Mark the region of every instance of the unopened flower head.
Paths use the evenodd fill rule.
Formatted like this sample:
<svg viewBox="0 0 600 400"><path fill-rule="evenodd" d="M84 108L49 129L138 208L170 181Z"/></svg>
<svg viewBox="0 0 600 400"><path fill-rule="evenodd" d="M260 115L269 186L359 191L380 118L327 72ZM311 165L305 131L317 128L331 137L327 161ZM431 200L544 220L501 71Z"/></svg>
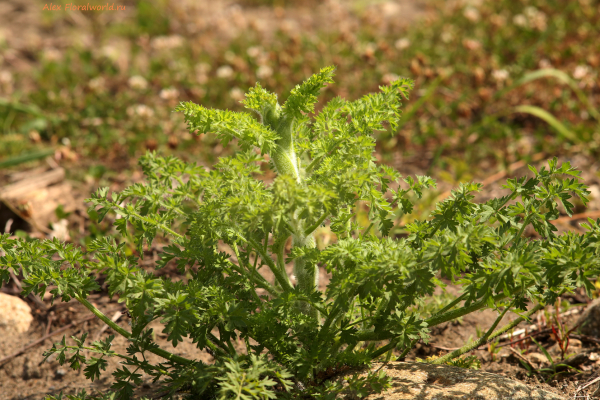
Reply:
<svg viewBox="0 0 600 400"><path fill-rule="evenodd" d="M246 52L249 57L254 58L258 57L261 54L262 50L260 47L256 46L252 46L248 48Z"/></svg>
<svg viewBox="0 0 600 400"><path fill-rule="evenodd" d="M159 92L159 97L164 100L173 100L178 98L179 92L176 88L171 87L169 88L162 89L160 93Z"/></svg>
<svg viewBox="0 0 600 400"><path fill-rule="evenodd" d="M105 90L106 89L105 78L101 76L89 80L91 81L88 82L88 86L92 91L97 92L101 92Z"/></svg>
<svg viewBox="0 0 600 400"><path fill-rule="evenodd" d="M472 22L476 22L479 21L480 17L480 13L479 12L476 8L472 7L468 7L464 10L463 14L468 20Z"/></svg>
<svg viewBox="0 0 600 400"><path fill-rule="evenodd" d="M128 79L128 85L133 89L143 90L146 89L148 85L147 80L143 77L138 75L134 75Z"/></svg>
<svg viewBox="0 0 600 400"><path fill-rule="evenodd" d="M155 114L154 113L153 109L143 104L139 104L132 106L128 107L126 111L129 116L137 116L145 118L149 118L153 116Z"/></svg>
<svg viewBox="0 0 600 400"><path fill-rule="evenodd" d="M576 79L582 79L586 77L589 74L590 70L589 66L585 65L578 65L575 69L573 73L573 77Z"/></svg>
<svg viewBox="0 0 600 400"><path fill-rule="evenodd" d="M509 76L509 72L508 71L504 69L499 69L501 70L494 70L492 73L492 77L498 82L503 82L507 80Z"/></svg>
<svg viewBox="0 0 600 400"><path fill-rule="evenodd" d="M227 79L232 77L234 73L234 71L232 67L228 65L224 65L220 67L216 70L216 74L218 78L222 78Z"/></svg>
<svg viewBox="0 0 600 400"><path fill-rule="evenodd" d="M527 18L522 14L518 14L513 17L513 22L516 26L523 27L527 26Z"/></svg>
<svg viewBox="0 0 600 400"><path fill-rule="evenodd" d="M256 74L259 79L265 79L271 77L273 74L273 69L267 65L262 65L257 69Z"/></svg>
<svg viewBox="0 0 600 400"><path fill-rule="evenodd" d="M151 47L155 50L161 51L162 50L171 50L182 46L184 42L183 37L176 35L169 36L159 36L151 40Z"/></svg>
<svg viewBox="0 0 600 400"><path fill-rule="evenodd" d="M400 38L395 42L395 46L398 50L402 50L408 48L410 45L410 40L407 38Z"/></svg>

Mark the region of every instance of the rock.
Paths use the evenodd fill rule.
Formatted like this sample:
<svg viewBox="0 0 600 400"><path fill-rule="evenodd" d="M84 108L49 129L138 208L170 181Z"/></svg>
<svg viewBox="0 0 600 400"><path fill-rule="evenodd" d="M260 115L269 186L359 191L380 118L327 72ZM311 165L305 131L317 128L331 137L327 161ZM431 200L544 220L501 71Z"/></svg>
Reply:
<svg viewBox="0 0 600 400"><path fill-rule="evenodd" d="M531 362L536 364L539 365L550 363L550 362L545 355L544 355L540 353L534 352L526 355L527 359Z"/></svg>
<svg viewBox="0 0 600 400"><path fill-rule="evenodd" d="M62 368L57 368L55 372L55 379L62 379L67 373L66 369Z"/></svg>
<svg viewBox="0 0 600 400"><path fill-rule="evenodd" d="M33 360L28 358L24 360L23 367L22 377L24 380L35 379L40 379L42 376L42 372L39 365Z"/></svg>
<svg viewBox="0 0 600 400"><path fill-rule="evenodd" d="M17 297L0 292L0 331L5 330L14 330L18 333L26 332L29 328L33 319L29 305L24 301Z"/></svg>
<svg viewBox="0 0 600 400"><path fill-rule="evenodd" d="M434 400L456 400L460 399L471 400L564 400L564 398L556 394L529 386L521 382L498 375L477 370L469 370L451 366L420 363L392 362L385 366L381 363L372 363L372 370L376 371L380 366L392 380L392 387L379 394L370 394L362 400L401 400L405 399ZM342 382L347 377L352 376L355 372L348 371L337 378ZM338 399L349 400L355 398L351 394L338 396ZM366 371L359 374L363 377L367 375Z"/></svg>
<svg viewBox="0 0 600 400"><path fill-rule="evenodd" d="M14 182L0 187L0 201L19 217L41 232L49 233L48 227L49 223L56 223L56 210L58 206L62 206L64 212L70 212L75 210L77 204L71 184L65 181L65 170L61 167L46 171L32 170L14 174L11 178ZM4 226L1 219L0 225Z"/></svg>
<svg viewBox="0 0 600 400"><path fill-rule="evenodd" d="M598 338L600 337L600 298L591 302L579 318L576 324L580 325L578 329L581 334Z"/></svg>

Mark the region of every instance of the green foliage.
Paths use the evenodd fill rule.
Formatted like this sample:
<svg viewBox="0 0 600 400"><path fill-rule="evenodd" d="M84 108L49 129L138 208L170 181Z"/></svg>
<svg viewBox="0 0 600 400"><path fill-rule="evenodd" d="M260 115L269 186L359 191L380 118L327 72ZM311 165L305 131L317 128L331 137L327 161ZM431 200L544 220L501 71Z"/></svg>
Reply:
<svg viewBox="0 0 600 400"><path fill-rule="evenodd" d="M196 397L226 399L331 398L349 391L361 395L389 387L391 381L380 371L350 378L346 388L325 372L341 367L360 369L394 349L406 354L418 340L427 341L430 328L486 307L526 315L527 303L552 304L560 294L581 287L593 292L600 265L600 221L589 220L586 233L557 235L551 221L559 216L561 207L571 215L573 195L585 204L589 193L579 179L579 171L554 159L539 171L531 167L532 176L507 180L507 195L481 203L472 202L482 184L462 182L449 198L437 204L429 219L407 224L408 238L398 239L391 234L398 214L411 214L417 200L436 183L429 177L404 178L394 169L374 162L374 133L399 123L401 101L413 84L402 77L375 93L351 102L337 97L312 117L318 90L332 79L333 68L325 68L295 89L282 108L274 95L257 85L246 97L245 105L258 114L258 121L249 113L214 110L186 102L179 106L192 132L212 131L223 141L236 139L242 150L229 157L222 157L210 170L170 157L148 153L139 161L147 180L110 195L107 188L100 189L88 199L99 220L115 216L115 237L101 236L91 242L85 251L58 241L15 240L0 234L0 271L7 282L10 270L23 269L25 293L34 292L42 296L51 284L53 297L66 301L75 298L131 342L125 355L111 351L112 338L85 346L86 335L56 344L46 353L97 380L104 371L107 357L121 357L122 365L114 374L113 399L131 399L144 373L161 383L170 395L184 389ZM116 325L86 300L89 293L100 288L96 277L103 276L110 294L118 296L132 315L131 333ZM173 347L188 339L215 357L214 366L180 357L157 347L148 324L158 320ZM150 246L159 234L170 242L159 255L158 268L173 263L190 278L185 282L159 278L139 267L145 246ZM441 283L442 275L461 285L462 292L455 300L424 308L425 301ZM335 242L320 251L315 245L313 231L324 224L337 236ZM356 205L367 204L369 227L360 233ZM332 277L324 294L318 288L319 266L325 267ZM268 164L278 173L273 182L258 179ZM149 352L167 359L165 363L151 364L144 355ZM125 254L127 241L133 241L140 256ZM544 238L537 241L523 235L528 226ZM267 267L276 278L273 285L258 271ZM285 270L287 262L294 262L295 286ZM467 358L452 362L471 368L477 361ZM241 355L232 344L240 338L246 350ZM83 349L99 356L85 357ZM72 399L88 398L84 392ZM291 251L285 245L292 238Z"/></svg>
<svg viewBox="0 0 600 400"><path fill-rule="evenodd" d="M464 355L443 363L450 366L454 366L466 369L472 369L477 370L481 368L481 362L476 355ZM431 356L426 359L415 358L417 362L431 363L438 359L438 356Z"/></svg>

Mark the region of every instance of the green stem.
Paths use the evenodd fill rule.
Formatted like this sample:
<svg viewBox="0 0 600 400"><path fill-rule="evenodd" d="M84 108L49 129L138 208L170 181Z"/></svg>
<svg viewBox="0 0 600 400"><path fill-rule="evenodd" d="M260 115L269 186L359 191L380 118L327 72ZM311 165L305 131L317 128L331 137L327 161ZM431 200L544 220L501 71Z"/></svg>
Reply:
<svg viewBox="0 0 600 400"><path fill-rule="evenodd" d="M151 225L155 226L172 235L180 239L184 238L185 237L167 227L163 224L158 224L153 221L134 212L130 212L126 210L122 207L117 204L114 204L114 207L120 210L121 210L124 215L130 215L135 217Z"/></svg>
<svg viewBox="0 0 600 400"><path fill-rule="evenodd" d="M317 343L323 342L323 339L329 332L330 327L334 322L342 309L342 304L346 302L348 298L349 299L354 299L355 294L355 290L353 290L348 297L342 296L338 296L334 302L332 306L331 311L322 325L318 335Z"/></svg>
<svg viewBox="0 0 600 400"><path fill-rule="evenodd" d="M497 318L492 325L484 335L476 341L472 343L468 343L462 347L437 359L432 363L437 364L443 364L472 350L487 342L489 337L510 308L514 304L514 300L509 306L505 307L504 311Z"/></svg>
<svg viewBox="0 0 600 400"><path fill-rule="evenodd" d="M371 222L370 224L363 233L362 232L361 238L364 238L371 229L373 227L374 223Z"/></svg>
<svg viewBox="0 0 600 400"><path fill-rule="evenodd" d="M424 322L430 327L438 325L458 318L478 310L486 306L488 297L487 295L479 301L467 307L463 307L456 310L450 311L443 314L434 315L428 319L419 322ZM388 333L376 334L372 329L367 331L359 331L356 335L359 341L379 341L393 338L393 335ZM493 297L495 303L506 297L503 293ZM517 293L513 295L519 294Z"/></svg>
<svg viewBox="0 0 600 400"><path fill-rule="evenodd" d="M136 361L132 358L119 353L113 351L107 352L100 351L96 348L85 346L68 346L68 345L63 348L78 350L83 349L99 354L103 354L101 355L111 357L116 356L125 360L130 361L131 365L135 365ZM165 370L153 365L148 363L147 366L152 369L163 375L171 376L171 373ZM142 355L142 356L146 362L144 355Z"/></svg>
<svg viewBox="0 0 600 400"><path fill-rule="evenodd" d="M386 345L380 348L371 354L370 356L372 360L376 359L376 358L385 353L392 350L396 346L399 341L399 338L395 338L392 340Z"/></svg>
<svg viewBox="0 0 600 400"><path fill-rule="evenodd" d="M295 231L293 227L286 221L282 221L283 227L287 230L290 235L295 234Z"/></svg>
<svg viewBox="0 0 600 400"><path fill-rule="evenodd" d="M462 307L456 310L450 311L443 314L435 315L424 321L429 327L438 325L458 318L468 314L479 310L487 304L489 295L485 295L479 302L474 303L467 307ZM493 298L495 303L496 302L506 297L503 293Z"/></svg>
<svg viewBox="0 0 600 400"><path fill-rule="evenodd" d="M285 245L289 237L288 235L284 235L276 240L273 246L274 251L277 256L277 265L281 271L287 279L291 287L291 281L289 281L289 277L285 268L285 257L284 253Z"/></svg>
<svg viewBox="0 0 600 400"><path fill-rule="evenodd" d="M255 290L251 290L251 293L255 301L258 305L261 310L262 310L262 302L260 298L258 296ZM233 249L235 253L239 263L241 264L242 262L238 249L237 244L233 242ZM243 267L240 265L242 273L242 274L248 281L253 282L252 276L247 275L244 271ZM250 268L248 264L244 262L246 269L251 274L254 269Z"/></svg>
<svg viewBox="0 0 600 400"><path fill-rule="evenodd" d="M123 336L127 339L131 340L133 339L131 334L119 326L99 310L86 299L77 295L76 299L95 315L115 331ZM201 362L188 359L171 353L165 350L158 348L152 348L147 350L172 362L187 365L191 365L195 363L201 363Z"/></svg>
<svg viewBox="0 0 600 400"><path fill-rule="evenodd" d="M436 315L442 314L446 312L452 308L465 298L467 297L468 293L463 293L462 295L458 297L450 303L444 307L435 314Z"/></svg>
<svg viewBox="0 0 600 400"><path fill-rule="evenodd" d="M278 292L275 287L274 287L261 275L254 268L251 272L252 276L248 277L254 283L259 287L263 288L270 294L277 298ZM242 275L244 275L240 267L234 264L228 260L229 264L230 264L232 269L236 271Z"/></svg>
<svg viewBox="0 0 600 400"><path fill-rule="evenodd" d="M289 281L287 275L285 276L266 253L263 249L260 243L258 243L253 239L249 237L248 242L261 257L264 262L271 270L284 291L288 292L294 290Z"/></svg>
<svg viewBox="0 0 600 400"><path fill-rule="evenodd" d="M308 236L314 232L325 220L329 215L328 211L327 213L326 211L317 222L313 225L305 230L304 233L305 236Z"/></svg>
<svg viewBox="0 0 600 400"><path fill-rule="evenodd" d="M527 319L536 312L545 307L539 304L525 314L526 318L522 316L514 320L497 331L491 333L495 328L510 307L506 307L505 309L485 335L477 341L466 345L446 355L435 360L432 364L442 364L477 348L482 345L487 343L494 339L498 336L513 328L523 321Z"/></svg>
<svg viewBox="0 0 600 400"><path fill-rule="evenodd" d="M410 346L407 346L403 351L398 358L398 360L403 360L410 351L415 345L417 341L417 339L416 339L411 342Z"/></svg>
<svg viewBox="0 0 600 400"><path fill-rule="evenodd" d="M529 220L531 216L532 215L530 215L526 217L523 222L521 228L517 234L513 237L513 244L512 248L514 248L516 246L517 242L521 237L525 229L529 224Z"/></svg>

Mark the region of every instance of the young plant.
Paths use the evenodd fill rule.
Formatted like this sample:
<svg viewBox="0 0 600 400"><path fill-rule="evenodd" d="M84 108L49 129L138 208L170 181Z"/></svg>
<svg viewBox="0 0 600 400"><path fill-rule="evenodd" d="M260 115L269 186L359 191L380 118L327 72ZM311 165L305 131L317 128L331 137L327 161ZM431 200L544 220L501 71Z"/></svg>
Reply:
<svg viewBox="0 0 600 400"><path fill-rule="evenodd" d="M478 340L433 361L442 364L458 357L508 331L563 293L581 286L592 292L599 270L600 219L585 225L588 233L556 235L551 221L559 216L558 203L571 215L571 193L587 202L586 186L578 182L580 172L554 159L541 172L530 166L533 177L507 180L508 195L479 204L471 201L483 185L466 182L435 207L430 219L407 224L407 238L398 239L390 235L397 215L413 213L413 198L420 199L424 190L436 185L430 177L404 178L392 168L375 163L373 132L398 126L401 101L413 84L402 78L353 102L336 97L315 114L318 93L332 78L334 69L329 66L294 88L284 103L257 84L242 103L255 114L210 109L188 102L179 105L191 132L214 132L224 143L234 141L241 150L233 156L223 158L210 170L172 158L149 153L139 160L147 179L118 193L100 189L88 200L101 221L109 213L117 214L115 236L95 239L85 251L57 240L13 240L6 234L0 236L0 277L7 282L11 271L23 270L23 292L43 295L51 284L54 298L77 300L131 343L124 355L111 350L112 337L86 346L85 336L56 344L45 354L84 371L92 381L107 367L106 357L120 357L124 366L113 373L115 398L129 399L145 374L164 384L170 395L185 388L197 398L242 399L293 398L333 399L344 392L362 395L383 390L390 382L382 370L348 379L348 387L331 379L342 370L368 367L373 359L390 360L395 349L402 359L419 340L427 341L430 328L488 307L499 311L498 319ZM102 275L110 293L125 304L132 318L130 331L118 326L86 299L89 293L100 289L97 278ZM143 271L138 262L158 234L170 242L159 254L158 269L173 262L188 279L176 282ZM215 358L213 366L172 354L156 345L150 323L160 323L173 346L188 339ZM459 297L423 314L422 305L441 283L441 275L461 286ZM314 231L324 225L338 238L323 250L315 247ZM322 266L333 276L325 291L319 290L319 270ZM357 215L360 204L368 204L368 225L359 224ZM503 328L495 329L507 311L520 316ZM267 163L277 175L271 183L260 178ZM529 225L545 239L535 241L523 235ZM127 256L125 247L131 236L138 252ZM161 364L147 361L148 352L166 359ZM275 278L272 284L259 272L266 267ZM295 284L285 265L292 263ZM98 357L85 357L83 349L96 353ZM233 346L239 338L246 348Z"/></svg>
<svg viewBox="0 0 600 400"><path fill-rule="evenodd" d="M500 351L500 347L498 347L499 342L497 341L493 341L488 343L488 352L492 361L496 361L496 356L499 352Z"/></svg>
<svg viewBox="0 0 600 400"><path fill-rule="evenodd" d="M545 382L549 382L555 377L561 374L572 372L576 372L581 373L578 369L570 365L563 363L555 363L552 357L544 347L532 337L532 340L543 354L545 355L550 365L548 367L536 369L531 369L527 364L520 360L521 364L530 372L534 372L540 374L546 374L548 377ZM565 361L563 356L561 353L561 361Z"/></svg>

